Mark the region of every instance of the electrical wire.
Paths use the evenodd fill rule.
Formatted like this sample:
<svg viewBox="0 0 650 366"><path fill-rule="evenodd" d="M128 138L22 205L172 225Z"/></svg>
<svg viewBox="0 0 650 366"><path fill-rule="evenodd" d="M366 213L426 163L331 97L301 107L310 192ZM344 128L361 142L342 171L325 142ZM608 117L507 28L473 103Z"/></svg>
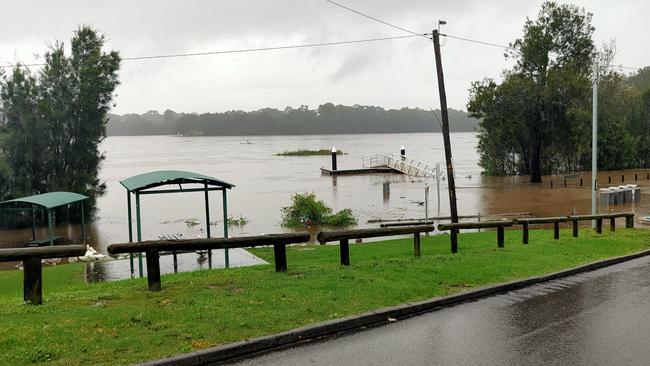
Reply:
<svg viewBox="0 0 650 366"><path fill-rule="evenodd" d="M473 43L489 46L500 48L507 50L512 50L518 52L516 48L500 44L482 41L469 38L462 37L446 34L441 34L439 35L446 37ZM611 67L617 67L623 69L637 71L641 69L639 68L632 67L620 65L616 65Z"/></svg>
<svg viewBox="0 0 650 366"><path fill-rule="evenodd" d="M144 56L126 57L122 58L122 61L129 61L173 58L188 57L214 55L244 53L268 51L281 50L309 48L342 45L377 42L391 40L395 40L412 38L422 36L421 34L412 34L414 35L393 36L340 41L305 44L282 46L262 47L258 48L240 49L215 51L171 54ZM22 64L19 66L28 67L42 66L46 63L34 63L30 64ZM0 68L11 68L15 65L0 65Z"/></svg>
<svg viewBox="0 0 650 366"><path fill-rule="evenodd" d="M344 9L359 15L385 25L411 34L421 36L429 39L426 34L422 33L418 33L402 27L398 26L377 18L356 10L334 1L330 0L325 0L326 2Z"/></svg>

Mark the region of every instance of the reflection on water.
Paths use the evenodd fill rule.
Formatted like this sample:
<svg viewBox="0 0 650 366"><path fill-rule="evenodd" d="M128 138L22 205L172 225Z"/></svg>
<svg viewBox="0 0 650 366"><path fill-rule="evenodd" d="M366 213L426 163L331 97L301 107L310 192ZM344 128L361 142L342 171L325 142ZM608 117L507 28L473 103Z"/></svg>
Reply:
<svg viewBox="0 0 650 366"><path fill-rule="evenodd" d="M124 279L130 278L130 263L129 259L119 259L121 260L90 262L85 265L85 275L87 282L108 281ZM182 253L177 255L178 272L186 272L204 269L208 269L208 260L206 255L200 255L196 253ZM237 267L264 264L268 263L243 249L231 249L229 252L229 267ZM174 273L173 255L163 255L159 258L161 274L165 274ZM212 250L212 268L225 268L225 256L223 250ZM136 276L138 276L138 260L135 256L134 261ZM146 276L146 264L143 264L143 275ZM143 255L143 263L146 261Z"/></svg>
<svg viewBox="0 0 650 366"><path fill-rule="evenodd" d="M429 216L447 216L449 207L446 181L441 181L440 202L437 202L436 181L432 178L414 178L398 174L379 174L352 176L321 176L320 167L330 165L330 156L291 157L275 156L277 152L300 149L312 149L337 145L349 154L339 156L338 165L340 169L361 168L363 156L381 153L398 153L401 145L405 146L410 156L433 165L444 160L442 136L438 133L301 136L205 137L148 136L140 137L108 137L100 147L107 154L99 177L107 183L107 193L98 200L97 218L88 228L89 242L98 252L105 253L108 244L128 241L126 193L118 181L143 172L169 169L194 171L215 177L237 185L228 194L228 209L230 216L248 218L249 224L230 227L230 236L297 231L281 226L281 209L289 204L291 194L298 192L313 192L335 210L350 208L358 218L360 227L376 226L365 222L372 219L424 218L425 185L430 185ZM475 133L451 133L451 139L455 164L459 213L463 215L525 212L535 216L567 215L575 208L579 214L590 213L590 187L579 187L577 179L571 178L564 189L564 176L545 177L542 185L529 185L527 177L481 177L476 149L477 139ZM156 239L163 235L181 234L186 238L202 236L200 229L205 228L203 192L141 196L143 240ZM638 183L642 188L641 203L599 208L601 211L635 211L639 216L650 214L650 202L647 196L648 178L647 172L637 174L638 182L634 182L634 172L601 172L598 181L621 185L621 175L626 174L625 183ZM223 233L222 194L212 192L210 198L213 237ZM0 247L23 246L31 237L31 229L1 232ZM80 229L73 225L58 225L54 231L69 242L80 242ZM103 264L94 266L115 266L115 272L122 272L123 264ZM184 222L193 218L200 222L198 227L190 227ZM46 228L38 228L37 237L46 236ZM591 174L583 174L583 183L589 185ZM190 259L192 269L202 268ZM14 268L9 264L0 264L0 268ZM249 140L251 144L239 144L243 140ZM552 190L549 183L552 179L555 184ZM438 206L442 207L439 213L433 210ZM125 273L129 273L127 262Z"/></svg>

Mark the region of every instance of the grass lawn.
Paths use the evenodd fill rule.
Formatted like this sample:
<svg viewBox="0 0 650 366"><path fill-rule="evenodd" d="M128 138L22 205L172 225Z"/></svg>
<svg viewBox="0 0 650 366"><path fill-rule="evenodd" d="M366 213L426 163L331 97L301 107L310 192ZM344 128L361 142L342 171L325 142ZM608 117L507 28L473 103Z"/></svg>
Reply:
<svg viewBox="0 0 650 366"><path fill-rule="evenodd" d="M146 279L90 284L83 283L83 268L80 263L44 268L44 304L38 307L22 304L22 271L0 272L0 364L46 363L51 365L124 364L153 359L277 332L387 306L449 294L480 286L547 273L601 259L650 249L650 230L620 229L614 233L605 230L600 236L583 228L578 239L572 238L569 230L563 230L559 241L552 241L552 231L531 230L530 245L521 245L521 231L506 231L506 248L496 249L496 232L460 234L458 254L450 255L448 236L422 237L422 258L413 258L412 239L404 239L365 244L351 244L351 267L340 267L338 246L293 246L287 252L289 271L285 274L275 274L273 265L187 273L162 276L162 291L154 293L146 291ZM255 254L272 262L272 248L253 249Z"/></svg>

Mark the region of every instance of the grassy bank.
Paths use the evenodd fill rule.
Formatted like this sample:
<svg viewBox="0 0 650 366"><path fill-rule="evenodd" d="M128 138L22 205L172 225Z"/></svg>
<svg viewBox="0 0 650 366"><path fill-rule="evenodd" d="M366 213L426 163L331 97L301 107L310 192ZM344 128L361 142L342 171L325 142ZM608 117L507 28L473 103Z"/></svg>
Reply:
<svg viewBox="0 0 650 366"><path fill-rule="evenodd" d="M301 150L285 151L280 153L276 153L275 156L328 156L331 154L331 150L329 149L310 150L306 149L299 149ZM347 155L342 151L337 149L336 155Z"/></svg>
<svg viewBox="0 0 650 366"><path fill-rule="evenodd" d="M156 358L277 332L382 307L454 293L479 286L547 273L601 259L639 251L650 248L650 230L620 229L614 233L606 232L598 237L589 230L582 230L578 239L571 238L569 231L563 231L559 241L552 241L552 231L531 231L530 245L522 246L520 231L506 231L506 249L496 250L495 232L462 234L459 241L460 253L450 255L448 236L427 237L422 239L422 259L412 258L412 241L408 239L350 246L351 266L347 268L339 266L338 246L301 246L289 248L288 253L288 274L275 274L272 265L225 270L205 271L163 276L163 291L156 293L146 292L146 279L94 284L82 284L82 266L75 264L44 269L44 306L28 306L21 303L22 272L0 272L0 364L25 364L43 362L55 365L124 364ZM268 260L272 260L272 249L261 248L252 252Z"/></svg>

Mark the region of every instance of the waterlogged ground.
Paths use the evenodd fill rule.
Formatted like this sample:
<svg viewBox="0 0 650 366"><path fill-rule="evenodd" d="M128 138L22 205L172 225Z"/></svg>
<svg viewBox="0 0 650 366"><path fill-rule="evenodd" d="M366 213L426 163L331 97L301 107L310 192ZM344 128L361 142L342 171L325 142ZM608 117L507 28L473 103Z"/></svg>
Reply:
<svg viewBox="0 0 650 366"><path fill-rule="evenodd" d="M337 147L348 154L337 157L339 169L361 168L362 157L380 153L399 153L401 145L405 146L407 155L429 163L444 162L442 135L437 133L416 133L410 134L214 137L145 136L141 137L108 137L100 147L107 154L101 170L101 178L108 186L107 194L98 200L97 219L89 229L91 243L98 251L106 253L107 244L128 241L126 190L118 182L127 177L149 171L171 169L193 171L216 177L237 185L228 194L228 208L230 216L244 216L249 220L245 226L230 226L230 235L252 235L292 231L281 226L281 208L289 204L290 195L296 192L314 192L335 210L350 208L359 219L359 227L377 226L366 222L372 219L421 218L425 216L424 196L425 184L430 186L429 216L448 215L448 199L446 181L441 182L440 203L437 197L436 182L432 179L417 179L395 174L332 177L321 175L320 166L330 166L330 156L286 157L273 155L290 150ZM525 177L481 177L476 149L477 139L475 133L452 133L451 137L456 176L459 213L468 215L480 213L484 216L506 213L529 213L535 216L568 215L574 208L580 213L590 213L591 207L590 174L583 174L583 186L579 187L579 178L569 178L565 189L563 176L545 177L544 185L530 185ZM143 239L157 239L160 235L183 234L185 238L205 237L204 203L202 193L142 196ZM626 175L625 184L634 182L635 172L642 188L642 199L639 205L600 207L600 211L635 211L639 217L650 213L650 199L646 192L650 185L645 171L604 172L598 177L603 187L612 176L612 184L621 184L621 173ZM220 193L211 193L210 206L213 236L223 235L222 203ZM31 237L31 230L0 232L0 247L20 246ZM57 235L77 241L80 235L78 226L57 226ZM199 226L187 226L186 220L196 218ZM37 236L46 236L45 229L39 229ZM7 269L15 265L0 264L0 269ZM199 269L195 257L189 263ZM549 188L552 179L555 188ZM319 228L309 228L314 233Z"/></svg>

